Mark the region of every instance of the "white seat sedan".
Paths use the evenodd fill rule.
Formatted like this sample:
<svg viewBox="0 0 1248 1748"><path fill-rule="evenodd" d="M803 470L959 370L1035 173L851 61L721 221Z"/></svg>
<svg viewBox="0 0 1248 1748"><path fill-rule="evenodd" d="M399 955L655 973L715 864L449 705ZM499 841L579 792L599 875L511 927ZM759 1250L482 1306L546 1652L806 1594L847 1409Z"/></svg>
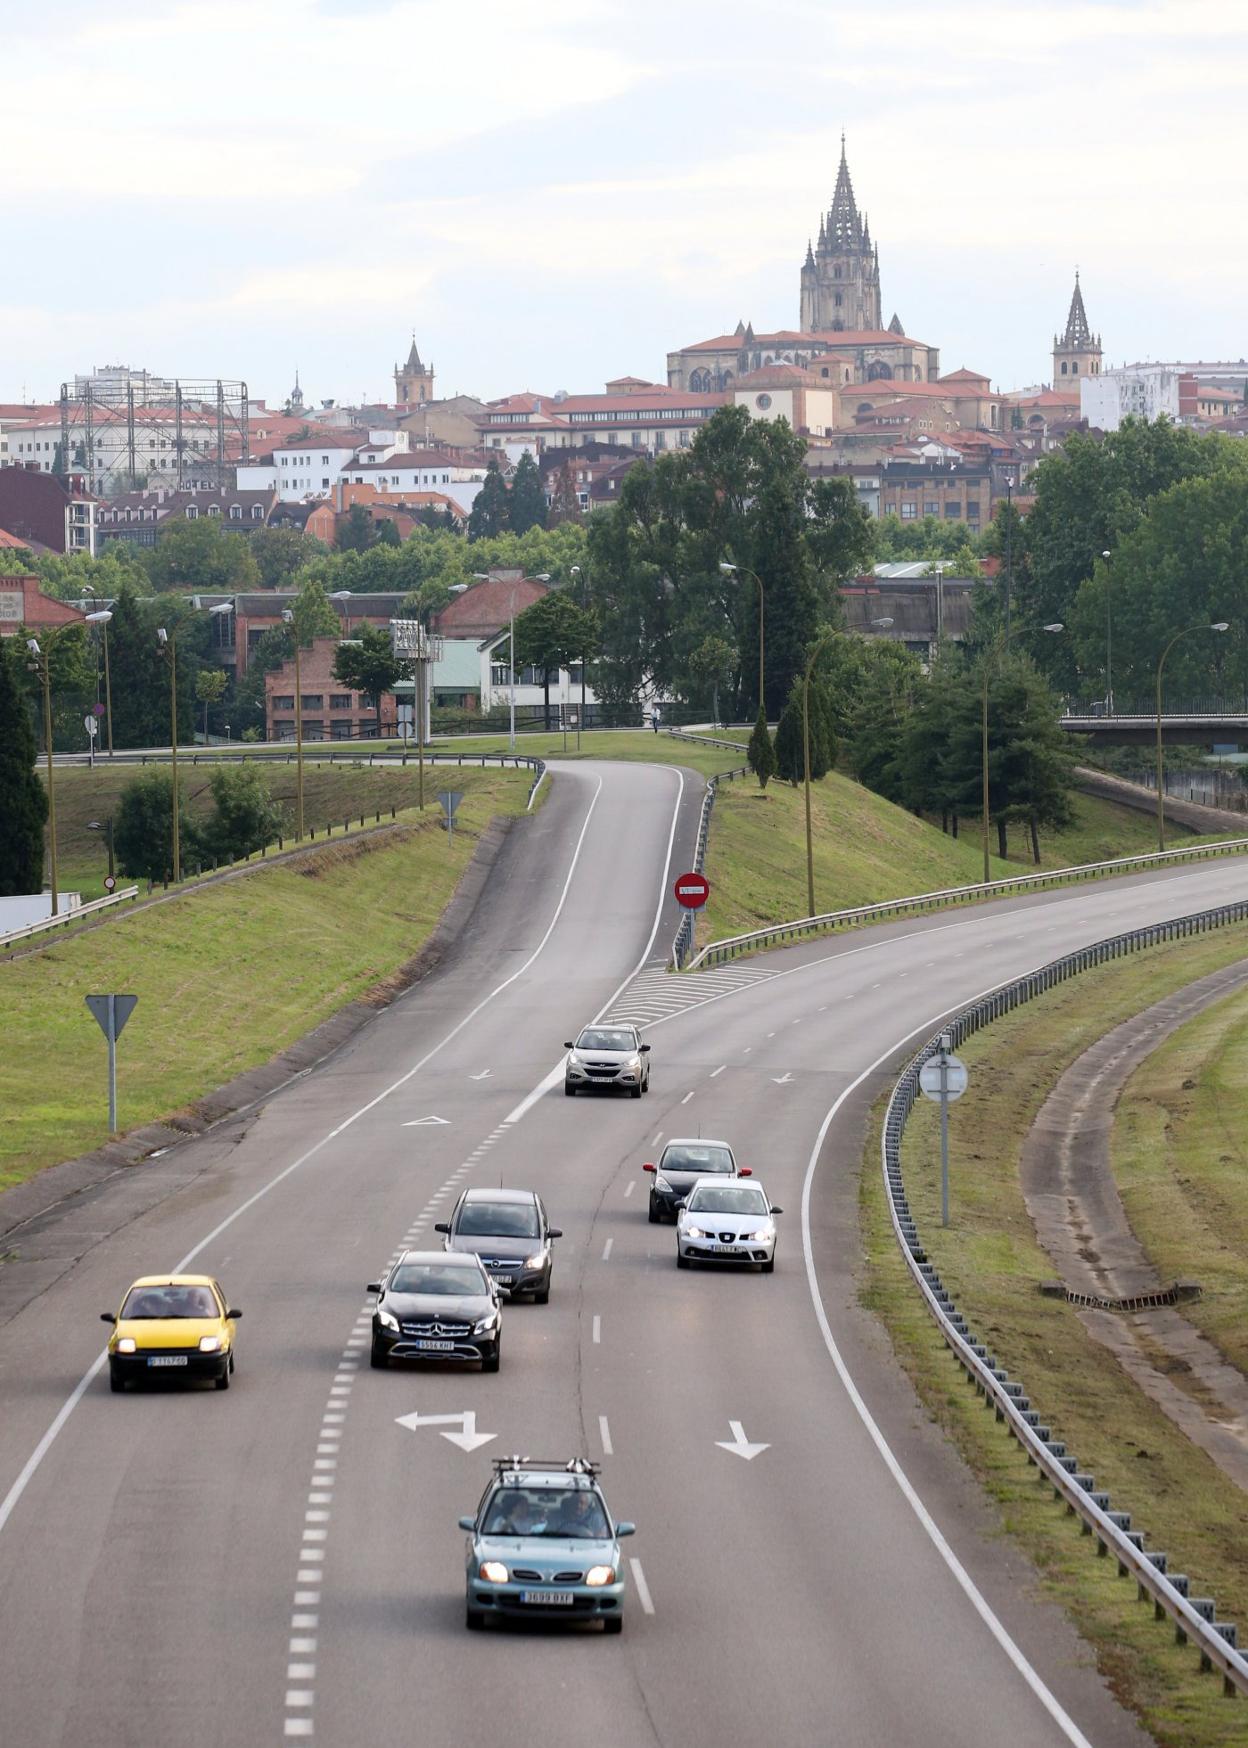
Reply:
<svg viewBox="0 0 1248 1748"><path fill-rule="evenodd" d="M694 1260L759 1264L763 1273L774 1272L776 1233L773 1217L783 1211L771 1204L759 1182L744 1183L738 1180L727 1182L698 1182L678 1206L677 1231L677 1264L684 1269Z"/></svg>

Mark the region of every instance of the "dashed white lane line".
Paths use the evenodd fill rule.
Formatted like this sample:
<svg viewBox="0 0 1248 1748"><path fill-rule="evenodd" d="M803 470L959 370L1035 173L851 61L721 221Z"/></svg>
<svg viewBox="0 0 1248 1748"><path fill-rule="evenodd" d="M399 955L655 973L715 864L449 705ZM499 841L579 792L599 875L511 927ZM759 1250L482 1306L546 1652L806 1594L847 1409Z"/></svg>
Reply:
<svg viewBox="0 0 1248 1748"><path fill-rule="evenodd" d="M636 1180L630 1179L625 1188L624 1195L626 1198L634 1192Z"/></svg>
<svg viewBox="0 0 1248 1748"><path fill-rule="evenodd" d="M609 1457L614 1454L607 1417L599 1415L599 1431L604 1454Z"/></svg>
<svg viewBox="0 0 1248 1748"><path fill-rule="evenodd" d="M750 1046L743 1047L742 1053L745 1054L751 1053L752 1049L751 1045Z"/></svg>
<svg viewBox="0 0 1248 1748"><path fill-rule="evenodd" d="M659 1130L654 1136L652 1140L651 1147L656 1147L662 1136L663 1132Z"/></svg>
<svg viewBox="0 0 1248 1748"><path fill-rule="evenodd" d="M609 1261L614 1242L613 1238L608 1238L604 1246L602 1257L602 1262Z"/></svg>
<svg viewBox="0 0 1248 1748"><path fill-rule="evenodd" d="M690 1102L695 1095L691 1089L680 1102L682 1106Z"/></svg>
<svg viewBox="0 0 1248 1748"><path fill-rule="evenodd" d="M636 1557L632 1557L629 1562L639 1602L645 1614L653 1616L655 1609L640 1561Z"/></svg>
<svg viewBox="0 0 1248 1748"><path fill-rule="evenodd" d="M722 1064L710 1073L709 1078L715 1078L723 1072L727 1065L726 1064Z"/></svg>
<svg viewBox="0 0 1248 1748"><path fill-rule="evenodd" d="M600 1344L601 1338L601 1316L596 1314L592 1320L592 1328L591 1339L594 1344Z"/></svg>
<svg viewBox="0 0 1248 1748"><path fill-rule="evenodd" d="M768 1039L774 1038L776 1035L775 1031L771 1031L766 1034Z"/></svg>

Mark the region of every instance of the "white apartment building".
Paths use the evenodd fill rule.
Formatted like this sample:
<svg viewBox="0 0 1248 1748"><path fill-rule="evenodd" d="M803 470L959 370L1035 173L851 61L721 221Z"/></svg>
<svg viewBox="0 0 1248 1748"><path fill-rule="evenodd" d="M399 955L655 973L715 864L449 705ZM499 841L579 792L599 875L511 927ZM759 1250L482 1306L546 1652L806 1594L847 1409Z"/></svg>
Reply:
<svg viewBox="0 0 1248 1748"><path fill-rule="evenodd" d="M409 435L405 430L370 430L364 443L357 433L342 432L275 446L271 456L237 468L237 482L240 490L276 489L281 502L298 502L330 496L352 462L359 458L379 462L403 455L409 448Z"/></svg>
<svg viewBox="0 0 1248 1748"><path fill-rule="evenodd" d="M535 453L557 449L572 449L593 442L634 449L649 455L688 447L703 423L732 398L728 393L698 393L644 382L635 378L622 378L606 385L607 393L573 396L560 392L553 395L517 394L489 403L475 419L483 447L515 456L527 448Z"/></svg>
<svg viewBox="0 0 1248 1748"><path fill-rule="evenodd" d="M470 463L435 450L417 450L404 453L396 451L388 456L370 457L365 450L355 456L342 468L343 485L369 485L381 494L393 494L397 498L420 492L440 492L450 498L465 513L469 513L485 478L485 465Z"/></svg>
<svg viewBox="0 0 1248 1748"><path fill-rule="evenodd" d="M1164 415L1175 421L1179 418L1179 380L1183 366L1148 364L1108 370L1081 378L1079 387L1081 415L1092 427L1115 432L1128 416L1153 420Z"/></svg>

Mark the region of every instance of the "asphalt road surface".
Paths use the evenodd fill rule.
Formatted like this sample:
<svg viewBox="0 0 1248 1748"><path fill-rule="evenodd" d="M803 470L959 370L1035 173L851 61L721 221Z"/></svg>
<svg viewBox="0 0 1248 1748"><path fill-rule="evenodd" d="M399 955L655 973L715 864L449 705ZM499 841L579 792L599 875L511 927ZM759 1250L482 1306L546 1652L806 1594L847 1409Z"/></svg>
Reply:
<svg viewBox="0 0 1248 1748"><path fill-rule="evenodd" d="M1082 941L1226 900L1243 889L1235 862L1032 897L789 949L698 981L701 1002L651 1025L653 1090L644 1100L563 1096L557 1065L574 1028L652 988L676 919L666 891L688 860L701 784L667 768L584 763L559 769L545 808L513 832L461 949L336 1056L252 1115L184 1146L168 1197L130 1224L93 1242L94 1198L66 1212L65 1243L81 1260L0 1329L0 1739L5 1748L243 1748L300 1739L326 1744L526 1745L697 1748L742 1743L1041 1748L1145 1741L1098 1681L1090 1657L990 1525L976 1489L926 1421L856 1297L856 1183L864 1113L891 1063L951 1006ZM612 1511L635 1520L624 1636L523 1625L464 1632L462 1513L474 1509L495 1453L601 1457ZM505 1308L501 1372L367 1368L368 1283L401 1245L429 1243L461 1185L534 1186L561 1227L550 1305ZM108 1393L98 1319L136 1274L180 1266L216 1273L243 1314L234 1388ZM726 1137L784 1210L776 1274L676 1271L672 1228L647 1223L643 1165L671 1134ZM463 1428L492 1438L469 1452L442 1435ZM411 1413L476 1418L399 1427ZM737 1455L734 1422L758 1453Z"/></svg>

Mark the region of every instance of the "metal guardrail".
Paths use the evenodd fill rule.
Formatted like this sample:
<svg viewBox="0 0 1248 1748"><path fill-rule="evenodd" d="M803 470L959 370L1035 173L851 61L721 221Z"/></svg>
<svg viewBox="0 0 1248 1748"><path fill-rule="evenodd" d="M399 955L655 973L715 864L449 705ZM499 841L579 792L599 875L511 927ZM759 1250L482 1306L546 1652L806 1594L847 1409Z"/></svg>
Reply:
<svg viewBox="0 0 1248 1748"><path fill-rule="evenodd" d="M892 918L911 912L921 912L993 897L1005 897L1086 880L1116 877L1185 862L1202 861L1248 852L1248 837L1076 866L1033 875L1024 875L934 891L777 924L708 944L689 965L689 970L724 962L743 951L787 943L828 931Z"/></svg>
<svg viewBox="0 0 1248 1748"><path fill-rule="evenodd" d="M708 780L701 808L693 862L694 870L700 873L704 871L705 856L709 835L710 820L718 784L722 781L731 781L748 774L748 765L716 774ZM696 911L685 910L673 940L672 953L673 969L680 970L693 944Z"/></svg>
<svg viewBox="0 0 1248 1748"><path fill-rule="evenodd" d="M134 885L29 925L0 935L0 952L9 945L57 928L72 925L81 919L138 897L138 886Z"/></svg>
<svg viewBox="0 0 1248 1748"><path fill-rule="evenodd" d="M1189 1576L1171 1570L1167 1553L1145 1548L1145 1533L1132 1528L1131 1513L1112 1509L1110 1500L1040 1417L1019 1379L1012 1379L986 1344L976 1338L927 1255L908 1203L901 1164L901 1145L907 1121L918 1098L920 1067L938 1050L941 1036L950 1035L955 1049L971 1035L1021 1004L1090 968L1155 944L1248 920L1248 899L1124 933L1068 954L994 990L961 1011L924 1044L897 1081L887 1107L882 1138L882 1165L893 1230L910 1272L945 1341L969 1379L1053 1489L1097 1543L1098 1554L1115 1554L1120 1576L1134 1576L1140 1600L1152 1599L1156 1619L1172 1619L1178 1644L1191 1640L1199 1650L1202 1669L1221 1672L1225 1694L1248 1694L1248 1659L1237 1649L1237 1629L1234 1623L1218 1621L1215 1600L1192 1595Z"/></svg>
<svg viewBox="0 0 1248 1748"><path fill-rule="evenodd" d="M748 743L714 737L714 736L675 729L667 729L663 731L668 737L698 745L715 747L728 750L744 752L748 750Z"/></svg>

